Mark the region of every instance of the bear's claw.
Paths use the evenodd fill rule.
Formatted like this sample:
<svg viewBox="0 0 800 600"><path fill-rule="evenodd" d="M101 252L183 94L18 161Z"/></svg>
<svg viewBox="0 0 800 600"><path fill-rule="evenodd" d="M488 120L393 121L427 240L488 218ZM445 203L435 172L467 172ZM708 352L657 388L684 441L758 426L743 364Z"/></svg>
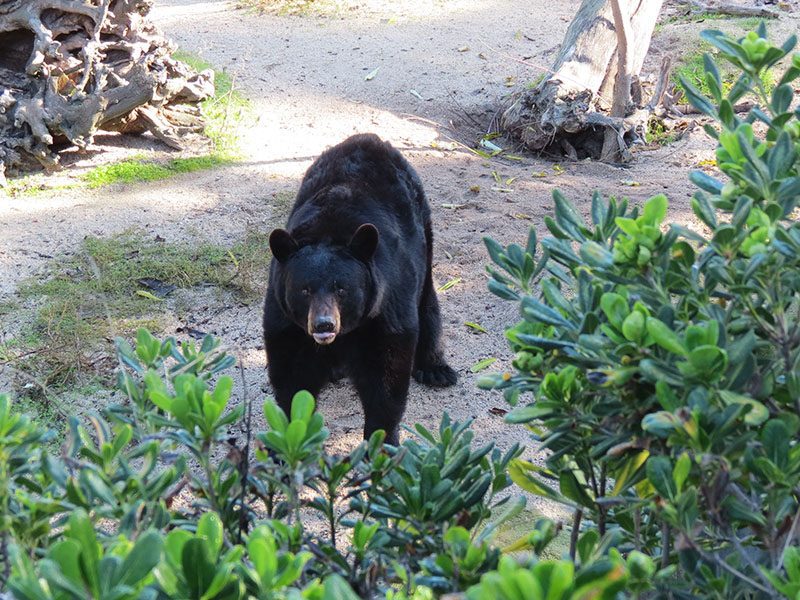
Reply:
<svg viewBox="0 0 800 600"><path fill-rule="evenodd" d="M445 387L453 385L458 381L458 373L446 364L439 365L431 365L415 370L414 377L416 381L422 384L434 387Z"/></svg>

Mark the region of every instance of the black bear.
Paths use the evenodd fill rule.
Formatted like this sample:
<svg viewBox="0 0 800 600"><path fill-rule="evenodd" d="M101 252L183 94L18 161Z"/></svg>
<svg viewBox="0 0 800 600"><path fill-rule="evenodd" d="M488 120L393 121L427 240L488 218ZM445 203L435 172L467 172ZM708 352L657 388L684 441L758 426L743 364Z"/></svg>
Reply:
<svg viewBox="0 0 800 600"><path fill-rule="evenodd" d="M355 135L325 152L307 170L285 229L276 229L269 235L272 260L263 320L269 375L278 403L288 415L294 394L303 388L316 396L324 385L342 375L350 376L359 394L365 418L364 437L381 428L386 432L386 442L396 446L412 373L419 382L437 387L455 384L458 375L445 362L440 344L441 328L439 307L432 279L432 234L430 210L418 174L392 145L371 134Z"/></svg>

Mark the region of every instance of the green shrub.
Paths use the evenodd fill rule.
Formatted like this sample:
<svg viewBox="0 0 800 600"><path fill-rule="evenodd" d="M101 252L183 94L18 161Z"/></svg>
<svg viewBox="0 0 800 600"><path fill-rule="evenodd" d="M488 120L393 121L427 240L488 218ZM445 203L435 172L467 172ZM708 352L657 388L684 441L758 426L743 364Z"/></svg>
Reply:
<svg viewBox="0 0 800 600"><path fill-rule="evenodd" d="M518 453L516 446L501 454L491 443L476 449L467 423L454 423L445 415L437 432L417 425L415 437L397 448L383 445L383 431L345 456L333 456L323 449L328 433L310 395L302 391L294 399L290 419L270 400L263 405L269 431L251 432L251 406L241 403L232 407L233 379L223 373L235 362L210 335L199 345L157 339L142 328L135 347L118 340L120 402L83 422L72 416L60 457L42 450L53 436L13 410L8 396L0 396L0 554L6 568L0 571L0 584L21 600L61 598L356 598L388 593L398 596L463 590L498 565L499 551L490 546L494 530L525 505L504 493L511 483L506 466ZM237 446L229 437L234 423L246 428L246 444Z"/></svg>
<svg viewBox="0 0 800 600"><path fill-rule="evenodd" d="M468 591L470 599L508 589L504 582L549 572L550 582L541 582L547 598L589 598L593 592L637 591L656 567L643 555L620 556L609 537L601 539L592 532L580 539L581 565L576 569L570 560L542 561L538 559L559 531L553 521L539 519L514 548L531 550L530 558L518 565L492 544L496 530L523 511L526 501L509 495L508 464L520 454L516 446L503 453L490 444L475 448L468 423L453 423L445 414L436 432L417 425L414 436L397 448L383 445L383 431L342 457L324 451L328 433L309 393L297 393L289 418L269 399L263 407L269 430L252 433L249 402L231 406L233 380L223 373L235 362L210 335L200 345L157 339L142 328L134 346L118 339L118 389L122 401L82 422L72 417L60 456L44 450L52 435L13 410L8 396L0 395L0 582L15 600L176 598L353 600L358 597L427 600L445 593ZM237 423L246 430L244 446L231 441L229 428Z"/></svg>
<svg viewBox="0 0 800 600"><path fill-rule="evenodd" d="M481 386L501 390L514 407L506 420L527 425L547 455L545 468L518 459L509 466L512 479L527 490L568 505L574 512L571 556L580 564L580 543L588 535L616 538L612 544L628 558L640 551L661 565L650 581L660 593L676 597L795 597L800 586L797 540L800 505L800 234L796 210L800 196L800 110L792 109L792 82L800 78L800 55L795 54L769 94L762 84L764 74L794 49L794 36L780 48L768 44L764 28L738 41L712 30L702 34L741 75L725 94L717 67L709 57L704 63L710 99L684 80L689 101L718 124L705 129L718 140L717 161L727 183L697 171L690 178L699 188L691 203L696 216L708 229L705 235L667 222L667 198L656 195L640 211L623 201L593 197L588 224L573 205L555 191L555 216L545 221L552 236L539 243L533 230L525 248L485 240L492 260L490 290L502 298L519 303L523 320L507 330L516 371L482 377ZM733 113L732 105L745 94L753 94L761 103L743 118Z"/></svg>

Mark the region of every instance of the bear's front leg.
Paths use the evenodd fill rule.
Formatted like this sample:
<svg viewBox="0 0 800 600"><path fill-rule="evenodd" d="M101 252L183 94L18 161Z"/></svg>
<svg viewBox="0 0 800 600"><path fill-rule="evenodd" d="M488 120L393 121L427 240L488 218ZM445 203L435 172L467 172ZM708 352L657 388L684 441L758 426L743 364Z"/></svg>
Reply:
<svg viewBox="0 0 800 600"><path fill-rule="evenodd" d="M292 400L297 391L306 390L316 399L323 386L328 382L329 369L316 352L315 343L298 328L289 327L278 333L267 332L265 338L268 361L268 371L276 401L286 414L290 418Z"/></svg>
<svg viewBox="0 0 800 600"><path fill-rule="evenodd" d="M376 431L382 428L386 433L385 443L397 446L399 442L399 427L405 410L417 338L416 331L398 334L368 334L359 346L359 360L353 365L352 374L353 382L359 394L365 416L364 438L368 439Z"/></svg>

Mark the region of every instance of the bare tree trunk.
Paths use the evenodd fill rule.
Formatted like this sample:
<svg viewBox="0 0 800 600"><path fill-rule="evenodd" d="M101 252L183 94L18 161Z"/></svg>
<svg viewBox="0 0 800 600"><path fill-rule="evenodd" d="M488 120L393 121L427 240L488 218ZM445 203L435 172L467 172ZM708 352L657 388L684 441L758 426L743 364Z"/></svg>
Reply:
<svg viewBox="0 0 800 600"><path fill-rule="evenodd" d="M564 141L578 149L578 155L600 157L605 128L610 121L604 121L613 105L614 87L619 63L618 38L611 0L583 0L565 35L560 51L549 76L545 77L536 87L517 96L501 117L501 128L519 140L530 150L541 151ZM618 0L622 15L628 15L630 30L625 37L627 44L625 60L629 65L628 73L631 77L639 75L650 44L651 38L663 0Z"/></svg>
<svg viewBox="0 0 800 600"><path fill-rule="evenodd" d="M611 0L611 4L618 45L618 64L613 94L613 100L611 110L611 116L621 118L626 116L631 97L631 81L632 57L629 51L629 44L632 34L627 6L621 6L620 0ZM619 159L626 147L622 136L623 132L612 125L606 127L604 142L600 159L606 162L613 162Z"/></svg>
<svg viewBox="0 0 800 600"><path fill-rule="evenodd" d="M5 168L22 169L37 165L52 169L58 166L57 147L71 144L86 148L97 129L140 133L149 131L171 147L180 148L182 135L202 130L202 120L197 106L180 106L184 103L196 103L213 93L213 71L197 73L169 56L174 48L147 19L153 0L0 0L0 186Z"/></svg>

